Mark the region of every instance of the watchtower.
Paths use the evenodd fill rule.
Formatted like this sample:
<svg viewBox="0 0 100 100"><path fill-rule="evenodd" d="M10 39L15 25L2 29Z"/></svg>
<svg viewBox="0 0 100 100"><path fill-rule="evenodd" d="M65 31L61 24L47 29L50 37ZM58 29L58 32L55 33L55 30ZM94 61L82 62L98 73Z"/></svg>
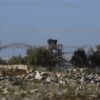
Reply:
<svg viewBox="0 0 100 100"><path fill-rule="evenodd" d="M63 54L63 45L61 44L56 43L59 42L55 39L48 39L47 43L48 41L48 49L54 57L54 59L55 57L57 61L60 66L61 64L63 61L62 62L63 56L62 58Z"/></svg>
<svg viewBox="0 0 100 100"><path fill-rule="evenodd" d="M48 39L48 49L51 50L57 49L57 40L53 39Z"/></svg>

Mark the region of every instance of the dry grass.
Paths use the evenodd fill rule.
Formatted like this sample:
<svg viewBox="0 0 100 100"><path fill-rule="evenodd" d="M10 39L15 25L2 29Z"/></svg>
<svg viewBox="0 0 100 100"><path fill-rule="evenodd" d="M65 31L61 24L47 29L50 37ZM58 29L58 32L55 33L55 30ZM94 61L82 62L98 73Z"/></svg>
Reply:
<svg viewBox="0 0 100 100"><path fill-rule="evenodd" d="M55 84L48 84L41 82L37 81L33 80L35 81L28 81L20 85L14 85L6 81L4 81L0 82L0 100L99 100L100 96L100 92L99 87L98 87L95 85L86 84L82 85L77 84L74 86L69 85ZM78 90L76 95L76 89L81 86L83 86L87 89L85 90ZM6 99L3 99L4 98Z"/></svg>

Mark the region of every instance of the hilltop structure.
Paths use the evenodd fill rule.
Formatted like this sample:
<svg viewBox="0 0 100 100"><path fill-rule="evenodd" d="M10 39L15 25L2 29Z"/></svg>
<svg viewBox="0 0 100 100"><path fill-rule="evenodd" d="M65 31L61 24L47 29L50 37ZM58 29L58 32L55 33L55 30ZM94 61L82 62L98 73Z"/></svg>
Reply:
<svg viewBox="0 0 100 100"><path fill-rule="evenodd" d="M64 55L63 50L63 44L59 44L56 42L59 42L55 39L48 39L47 43L48 41L48 49L51 53L57 60L57 65L62 66L63 64L63 60L64 62L63 57L63 53Z"/></svg>

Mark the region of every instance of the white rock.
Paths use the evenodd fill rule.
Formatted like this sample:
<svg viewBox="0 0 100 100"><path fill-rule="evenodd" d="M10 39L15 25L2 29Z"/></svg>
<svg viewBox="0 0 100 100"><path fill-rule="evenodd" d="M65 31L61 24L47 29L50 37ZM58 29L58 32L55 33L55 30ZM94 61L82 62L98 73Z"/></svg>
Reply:
<svg viewBox="0 0 100 100"><path fill-rule="evenodd" d="M50 78L52 77L48 77L45 79L47 80L45 81L50 83L52 79Z"/></svg>
<svg viewBox="0 0 100 100"><path fill-rule="evenodd" d="M4 97L2 98L0 99L2 100L6 100L6 98Z"/></svg>
<svg viewBox="0 0 100 100"><path fill-rule="evenodd" d="M5 89L2 89L4 94L8 94L9 92L8 93L8 88L3 88Z"/></svg>
<svg viewBox="0 0 100 100"><path fill-rule="evenodd" d="M42 76L40 75L39 71L36 71L35 79L40 80L41 80Z"/></svg>

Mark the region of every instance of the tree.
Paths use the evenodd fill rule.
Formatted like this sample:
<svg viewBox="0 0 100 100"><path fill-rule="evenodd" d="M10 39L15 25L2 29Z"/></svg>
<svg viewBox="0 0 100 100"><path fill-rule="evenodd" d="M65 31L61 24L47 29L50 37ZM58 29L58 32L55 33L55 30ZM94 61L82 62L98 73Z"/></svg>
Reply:
<svg viewBox="0 0 100 100"><path fill-rule="evenodd" d="M96 68L96 66L100 66L100 51L96 51L96 53L95 51L92 57L91 61L94 65Z"/></svg>
<svg viewBox="0 0 100 100"><path fill-rule="evenodd" d="M92 48L90 48L87 53L88 63L89 68L90 67L94 67L93 57L94 53L94 49Z"/></svg>
<svg viewBox="0 0 100 100"><path fill-rule="evenodd" d="M6 61L1 58L0 59L0 65L5 65L6 63Z"/></svg>
<svg viewBox="0 0 100 100"><path fill-rule="evenodd" d="M88 62L86 53L85 53L84 49L80 48L81 49L76 50L73 55L70 61L72 64L73 65L78 67L82 67L87 66Z"/></svg>
<svg viewBox="0 0 100 100"><path fill-rule="evenodd" d="M28 49L27 50L26 54L27 64L30 65L34 65L35 64L34 61L35 54L36 50L36 48L30 48Z"/></svg>
<svg viewBox="0 0 100 100"><path fill-rule="evenodd" d="M8 64L13 64L11 65L16 64L26 64L25 58L22 58L20 54L19 56L15 56L11 57L9 61L8 60Z"/></svg>
<svg viewBox="0 0 100 100"><path fill-rule="evenodd" d="M92 67L100 66L100 45L96 46L96 51L92 50L87 52L90 52L90 54L88 54L88 58L89 66Z"/></svg>
<svg viewBox="0 0 100 100"><path fill-rule="evenodd" d="M99 53L100 51L100 45L97 45L96 48Z"/></svg>
<svg viewBox="0 0 100 100"><path fill-rule="evenodd" d="M26 55L27 53L27 56L28 64L32 65L36 65L47 66L55 66L56 64L56 59L54 59L54 58L50 51L46 49L41 47L42 48L30 48L28 49Z"/></svg>

